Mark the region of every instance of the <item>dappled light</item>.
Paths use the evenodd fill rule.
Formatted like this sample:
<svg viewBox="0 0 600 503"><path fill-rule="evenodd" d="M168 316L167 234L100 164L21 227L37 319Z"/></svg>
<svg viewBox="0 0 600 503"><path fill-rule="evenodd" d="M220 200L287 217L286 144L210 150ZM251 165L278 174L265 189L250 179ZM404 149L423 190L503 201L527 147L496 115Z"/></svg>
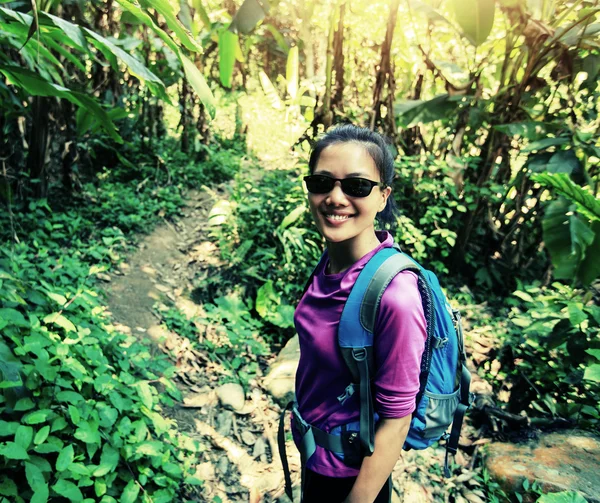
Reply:
<svg viewBox="0 0 600 503"><path fill-rule="evenodd" d="M328 503L379 500L413 503L596 502L600 466L600 199L600 7L596 0L224 0L4 1L0 6L0 503L46 502L157 503L200 501L215 503L311 503L311 485L321 479ZM343 123L361 127L324 137ZM409 394L415 409L398 412ZM393 259L379 265L382 251Z"/></svg>

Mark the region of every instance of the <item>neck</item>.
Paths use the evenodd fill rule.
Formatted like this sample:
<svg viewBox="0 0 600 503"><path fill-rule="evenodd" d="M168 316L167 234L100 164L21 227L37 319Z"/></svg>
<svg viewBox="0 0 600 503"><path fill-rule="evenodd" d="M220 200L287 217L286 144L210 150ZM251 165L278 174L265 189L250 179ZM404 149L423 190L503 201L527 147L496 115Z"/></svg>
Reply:
<svg viewBox="0 0 600 503"><path fill-rule="evenodd" d="M345 271L364 256L380 245L380 242L373 230L373 234L366 239L355 240L357 239L340 242L327 242L327 249L329 257L329 274L337 274Z"/></svg>

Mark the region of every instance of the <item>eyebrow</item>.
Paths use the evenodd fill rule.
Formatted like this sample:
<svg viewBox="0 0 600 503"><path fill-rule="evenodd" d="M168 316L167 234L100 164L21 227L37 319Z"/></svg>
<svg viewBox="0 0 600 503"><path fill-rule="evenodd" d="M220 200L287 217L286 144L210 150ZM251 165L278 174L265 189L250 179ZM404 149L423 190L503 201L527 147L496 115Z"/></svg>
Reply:
<svg viewBox="0 0 600 503"><path fill-rule="evenodd" d="M359 177L368 178L367 174L363 172L354 172L349 174L344 178ZM324 170L320 171L317 171L312 174L321 175L328 175L333 177L332 173L328 171Z"/></svg>

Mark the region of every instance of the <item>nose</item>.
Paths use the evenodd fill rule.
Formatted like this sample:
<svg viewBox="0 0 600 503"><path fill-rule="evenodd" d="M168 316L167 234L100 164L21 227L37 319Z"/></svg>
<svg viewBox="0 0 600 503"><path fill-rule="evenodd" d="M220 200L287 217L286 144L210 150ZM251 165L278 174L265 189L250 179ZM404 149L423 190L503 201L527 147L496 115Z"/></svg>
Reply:
<svg viewBox="0 0 600 503"><path fill-rule="evenodd" d="M347 202L346 197L341 187L341 183L339 180L335 182L334 186L327 196L327 203L334 205L341 204Z"/></svg>

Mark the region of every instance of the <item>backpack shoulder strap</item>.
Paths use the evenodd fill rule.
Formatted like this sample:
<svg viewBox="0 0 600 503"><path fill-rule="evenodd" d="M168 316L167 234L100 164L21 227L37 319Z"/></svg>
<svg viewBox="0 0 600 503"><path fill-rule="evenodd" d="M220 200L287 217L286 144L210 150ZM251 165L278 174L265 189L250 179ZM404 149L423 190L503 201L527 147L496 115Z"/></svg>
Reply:
<svg viewBox="0 0 600 503"><path fill-rule="evenodd" d="M360 323L368 332L373 333L382 296L388 286L391 282L400 272L408 270L412 271L420 276L421 272L421 266L405 254L397 251L383 262L371 279L365 291L360 308Z"/></svg>

